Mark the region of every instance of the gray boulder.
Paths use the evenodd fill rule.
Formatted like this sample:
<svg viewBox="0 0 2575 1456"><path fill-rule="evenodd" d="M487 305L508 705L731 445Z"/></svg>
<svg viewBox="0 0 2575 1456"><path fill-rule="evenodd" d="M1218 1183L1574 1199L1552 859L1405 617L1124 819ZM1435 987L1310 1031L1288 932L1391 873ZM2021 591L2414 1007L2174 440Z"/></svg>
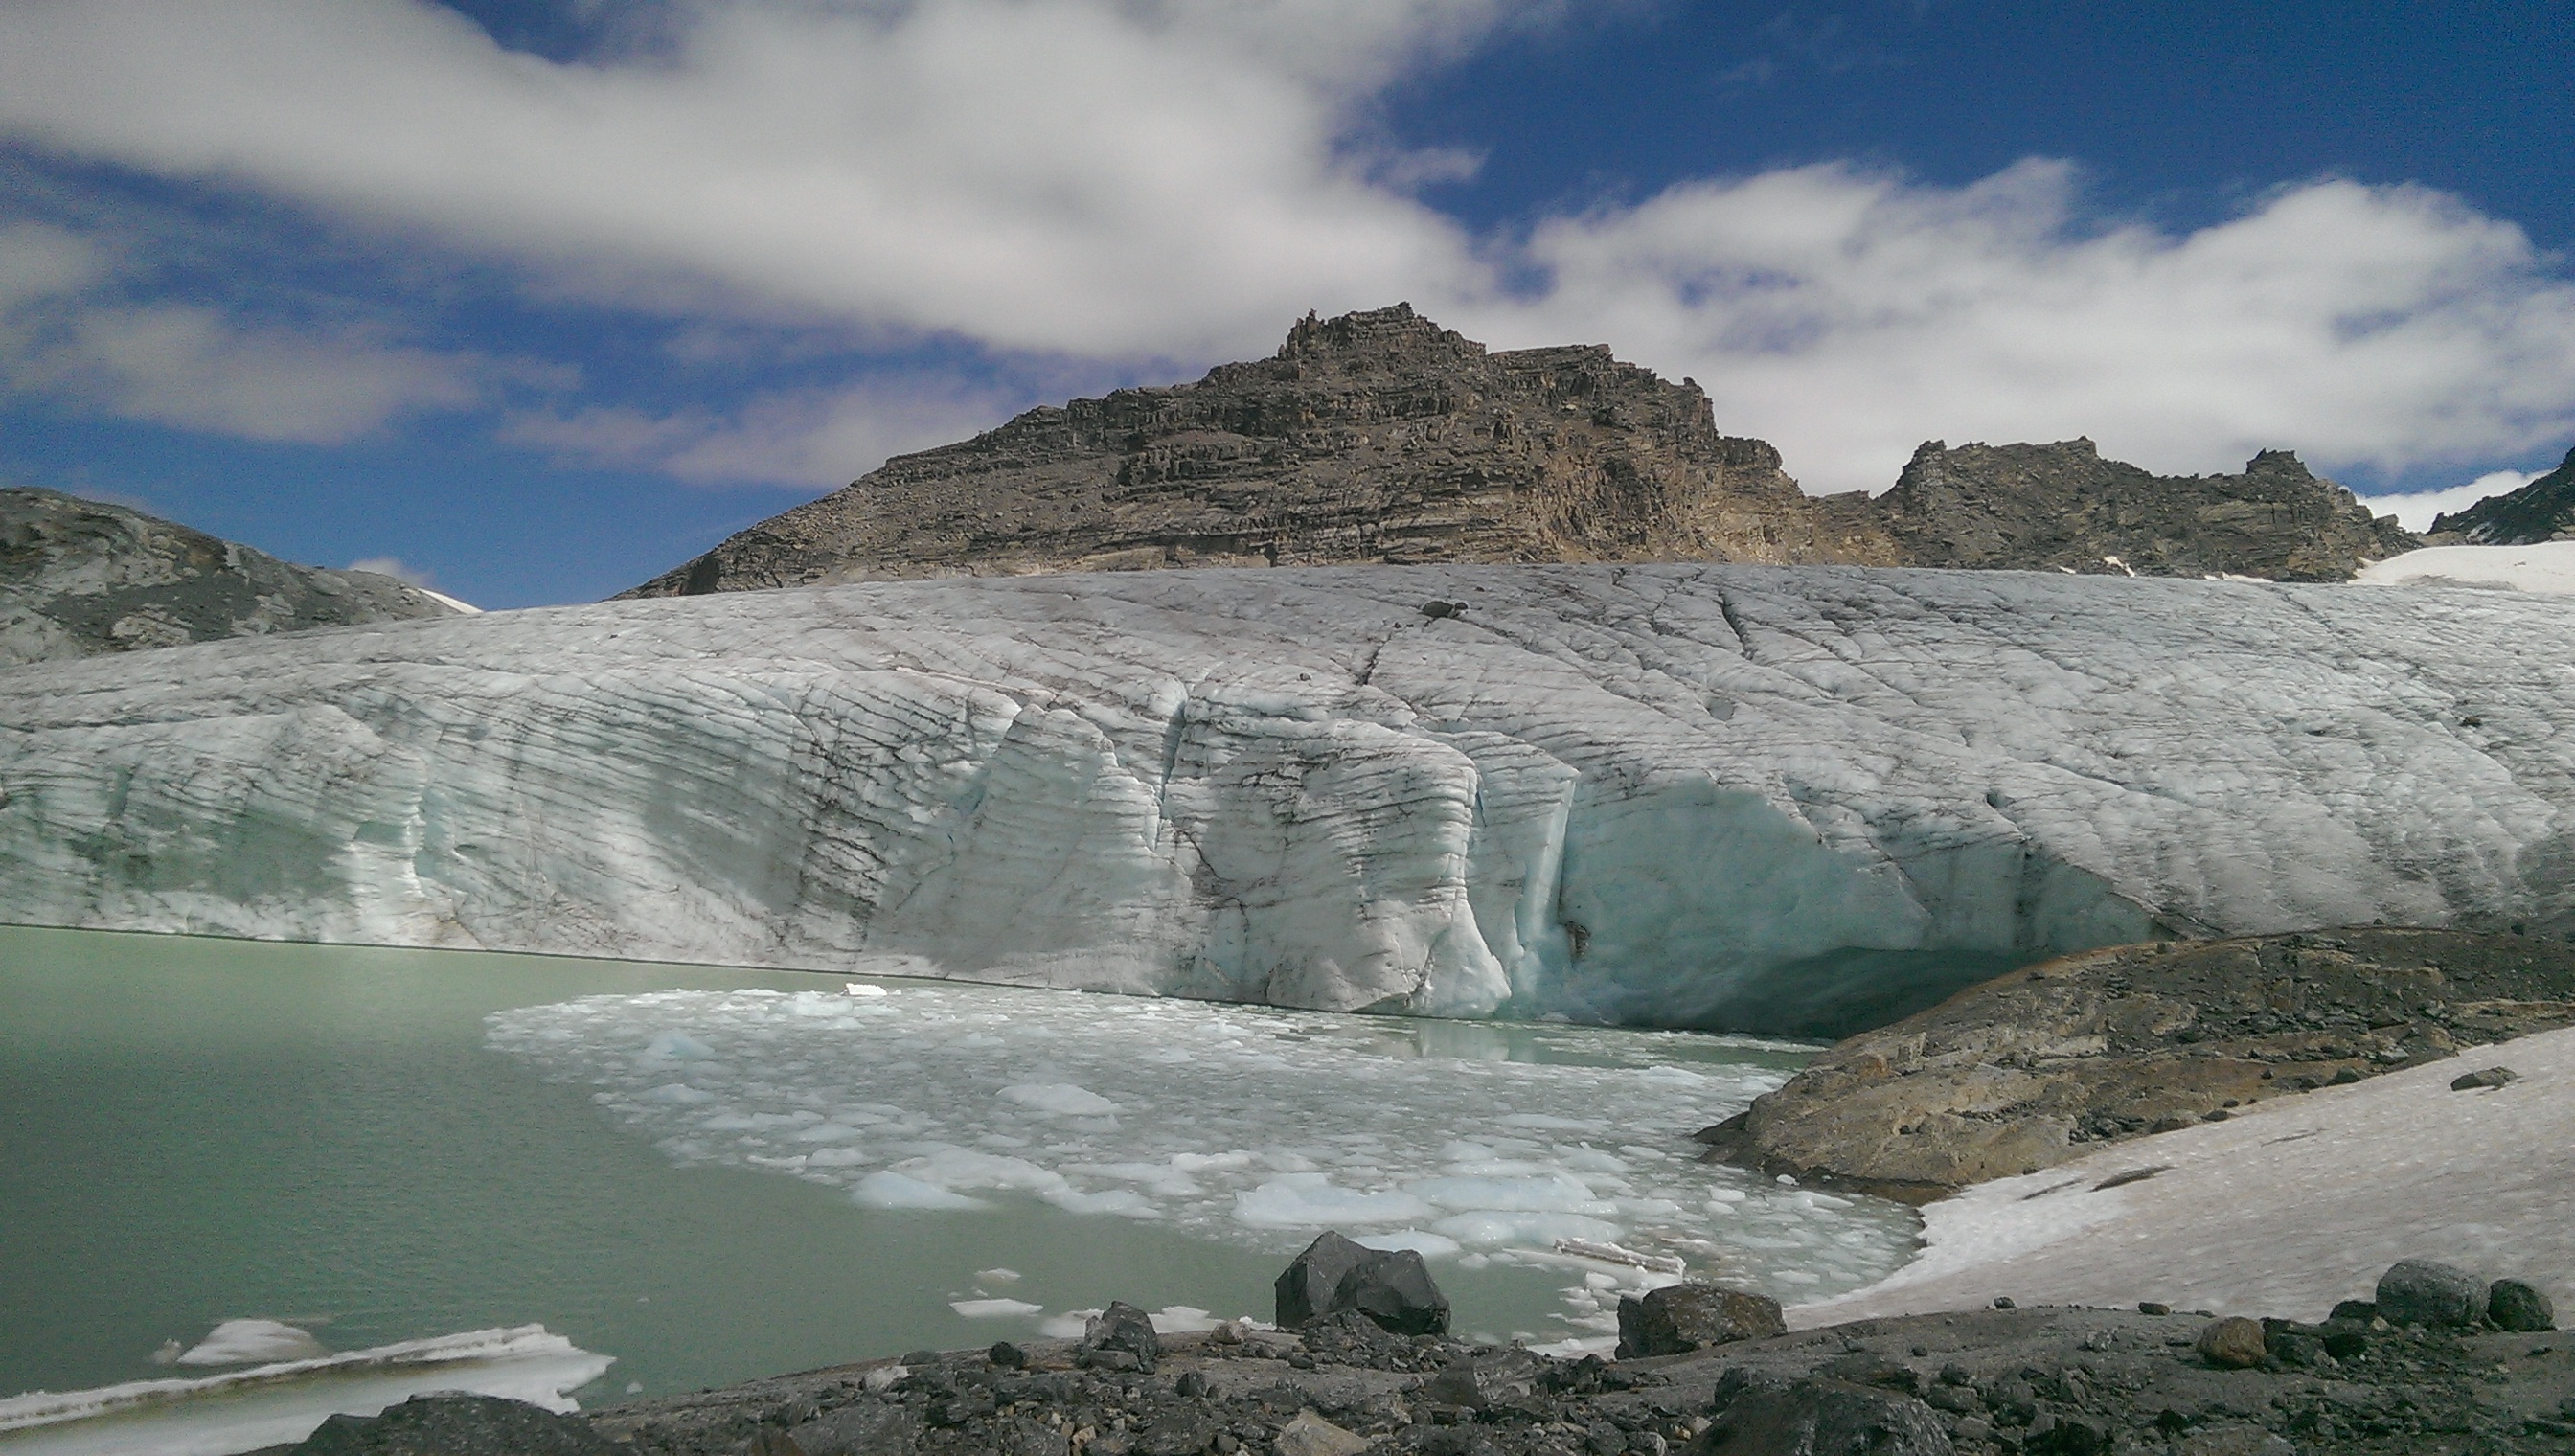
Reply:
<svg viewBox="0 0 2575 1456"><path fill-rule="evenodd" d="M2553 1303L2547 1294L2529 1283L2518 1279L2506 1278L2494 1281L2486 1292L2486 1317L2500 1329L2515 1332L2538 1332L2555 1329Z"/></svg>
<svg viewBox="0 0 2575 1456"><path fill-rule="evenodd" d="M1162 1355L1160 1339L1146 1311L1123 1301L1113 1301L1101 1314L1087 1321L1086 1333L1076 1349L1076 1364L1087 1367L1154 1372Z"/></svg>
<svg viewBox="0 0 2575 1456"><path fill-rule="evenodd" d="M1535 1393L1544 1364L1538 1357L1516 1348L1452 1363L1429 1383L1425 1392L1435 1401L1481 1411L1526 1400Z"/></svg>
<svg viewBox="0 0 2575 1456"><path fill-rule="evenodd" d="M374 1416L332 1415L302 1442L285 1449L295 1456L615 1456L622 1449L603 1438L580 1416L558 1414L526 1402L483 1395L444 1393L413 1397Z"/></svg>
<svg viewBox="0 0 2575 1456"><path fill-rule="evenodd" d="M1789 1381L1748 1377L1738 1368L1721 1380L1714 1397L1723 1409L1696 1450L1707 1456L1952 1456L1954 1446L1932 1409L1920 1400L1885 1390L1824 1379Z"/></svg>
<svg viewBox="0 0 2575 1456"><path fill-rule="evenodd" d="M2486 1282L2460 1268L2428 1259L2406 1259L2390 1267L2377 1282L2375 1300L2378 1316L2395 1325L2468 1326L2484 1317L2486 1310Z"/></svg>
<svg viewBox="0 0 2575 1456"><path fill-rule="evenodd" d="M1780 1304L1766 1295L1707 1283L1687 1282L1650 1291L1641 1298L1621 1297L1618 1308L1620 1340L1615 1353L1619 1360L1682 1353L1719 1344L1785 1333Z"/></svg>

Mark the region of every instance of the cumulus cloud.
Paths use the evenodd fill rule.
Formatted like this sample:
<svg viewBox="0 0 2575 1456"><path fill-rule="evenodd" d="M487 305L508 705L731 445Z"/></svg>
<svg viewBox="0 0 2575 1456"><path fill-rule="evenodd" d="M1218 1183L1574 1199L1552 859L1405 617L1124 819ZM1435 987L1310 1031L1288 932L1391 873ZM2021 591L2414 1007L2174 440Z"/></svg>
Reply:
<svg viewBox="0 0 2575 1456"><path fill-rule="evenodd" d="M511 417L500 434L504 442L539 449L570 465L652 470L695 483L778 483L837 488L889 456L952 441L995 423L1008 411L1000 397L964 391L940 392L865 387L846 390L771 393L730 414L695 407L661 414L625 407L595 407L565 412L522 412Z"/></svg>
<svg viewBox="0 0 2575 1456"><path fill-rule="evenodd" d="M2426 492L2361 497L2362 503L2378 515L2394 515L2405 529L2418 533L2427 532L2438 516L2462 511L2488 498L2509 494L2537 480L2542 473L2507 470L2488 473L2462 485Z"/></svg>
<svg viewBox="0 0 2575 1456"><path fill-rule="evenodd" d="M2033 160L1964 188L1933 187L1829 165L1672 189L1635 208L1547 222L1528 242L1550 283L1537 297L1493 315L1494 334L1613 341L1628 357L1700 380L1728 427L1771 438L1810 489L1883 489L1919 441L2096 439L2107 454L2171 472L2231 470L2260 448L2297 448L2322 464L2396 468L2524 448L2575 428L2575 287L2548 271L2520 231L2425 190L2325 181L2284 188L2239 217L2188 233L2085 223L2075 169Z"/></svg>
<svg viewBox="0 0 2575 1456"><path fill-rule="evenodd" d="M426 589L432 585L432 576L427 570L413 567L396 557L379 556L362 559L351 563L347 570L386 576L414 587Z"/></svg>
<svg viewBox="0 0 2575 1456"><path fill-rule="evenodd" d="M296 325L244 322L214 307L163 301L130 303L115 288L134 262L127 241L52 224L24 223L0 229L0 387L64 400L129 419L266 441L336 444L363 436L406 414L471 408L485 396L487 379L514 370L480 358L406 346L363 324Z"/></svg>
<svg viewBox="0 0 2575 1456"><path fill-rule="evenodd" d="M704 7L664 54L561 66L504 49L459 15L415 0L282 0L227 6L172 6L153 0L39 0L0 11L0 125L54 148L170 176L226 178L535 266L555 288L645 309L733 308L963 334L1005 348L1125 355L1196 355L1237 349L1310 307L1361 307L1453 272L1464 255L1454 227L1411 200L1370 183L1335 154L1341 99L1382 83L1410 57L1487 25L1495 0L1351 0L1289 5L963 0L849 7L773 2Z"/></svg>
<svg viewBox="0 0 2575 1456"><path fill-rule="evenodd" d="M394 243L506 262L537 292L666 318L701 341L947 338L1004 361L1073 361L1168 379L1271 348L1293 317L1402 300L1500 346L1585 341L1707 386L1727 429L1772 438L1811 490L1883 489L1919 440L2096 438L2107 453L2167 472L2233 469L2258 448L2295 447L2321 468L2477 467L2575 433L2575 286L2514 227L2426 190L2322 180L2288 184L2226 221L2182 232L2099 215L2072 164L2034 159L1961 187L1829 164L1678 184L1644 201L1475 237L1411 192L1474 166L1471 152L1372 146L1371 102L1390 83L1550 9L1491 0L712 0L668 7L645 41L562 62L507 50L457 14L419 0L262 0L186 7L132 0L28 0L0 9L0 132L74 158L278 196ZM585 461L643 466L694 480L841 481L895 451L995 422L1005 402L965 383L932 381L917 390L770 391L737 411L648 409L610 400L507 417L507 439ZM184 317L122 321L206 379L196 360L290 356ZM397 355L353 372L352 395L440 401L436 371ZM177 411L183 393L126 385L127 409ZM120 358L113 318L86 349L106 380Z"/></svg>

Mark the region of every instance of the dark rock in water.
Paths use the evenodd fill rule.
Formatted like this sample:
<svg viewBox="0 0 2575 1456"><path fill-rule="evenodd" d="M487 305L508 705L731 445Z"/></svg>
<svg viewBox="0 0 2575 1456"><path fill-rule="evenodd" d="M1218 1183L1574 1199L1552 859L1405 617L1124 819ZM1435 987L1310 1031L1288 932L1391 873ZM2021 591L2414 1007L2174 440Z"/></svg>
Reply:
<svg viewBox="0 0 2575 1456"><path fill-rule="evenodd" d="M2377 1282L2375 1302L2379 1316L2396 1325L2471 1326L2485 1316L2486 1282L2464 1270L2432 1259L2406 1259L2390 1267Z"/></svg>
<svg viewBox="0 0 2575 1456"><path fill-rule="evenodd" d="M2234 1369L2250 1368L2261 1364L2268 1354L2264 1328L2258 1321L2237 1316L2211 1321L2201 1329L2194 1344L2199 1354L2212 1365Z"/></svg>
<svg viewBox="0 0 2575 1456"><path fill-rule="evenodd" d="M2450 1087L2454 1090L2465 1090L2498 1088L2518 1079L2518 1074L2506 1067L2496 1066L2465 1074L2452 1080Z"/></svg>
<svg viewBox="0 0 2575 1456"><path fill-rule="evenodd" d="M1734 1370L1720 1380L1712 1401L1721 1411L1697 1450L1707 1456L1951 1456L1955 1448L1936 1413L1922 1401L1884 1390L1827 1379L1781 1380Z"/></svg>
<svg viewBox="0 0 2575 1456"><path fill-rule="evenodd" d="M2201 1124L2203 1117L2293 1094L2303 1085L2349 1084L2411 1062L2397 1046L2438 1054L2575 1023L2575 942L2489 933L2358 925L2337 930L2113 947L2061 957L1986 980L1915 1016L1842 1040L1744 1112L1697 1133L1711 1159L1919 1202L1973 1183L2066 1162L2113 1142ZM2094 1184L2108 1188L2155 1168L2141 1153L2139 1163Z"/></svg>
<svg viewBox="0 0 2575 1456"><path fill-rule="evenodd" d="M1356 1310L1386 1329L1404 1334L1439 1334L1448 1329L1449 1303L1435 1285L1419 1253L1409 1250L1380 1251L1366 1248L1333 1231L1324 1232L1296 1257L1275 1282L1276 1322L1281 1329L1296 1329L1319 1315L1338 1310Z"/></svg>
<svg viewBox="0 0 2575 1456"><path fill-rule="evenodd" d="M1344 1277L1376 1254L1335 1231L1328 1230L1316 1237L1275 1280L1275 1322L1280 1329L1292 1330L1333 1307L1333 1299Z"/></svg>
<svg viewBox="0 0 2575 1456"><path fill-rule="evenodd" d="M1419 1252L1407 1250L1369 1251L1373 1255L1345 1273L1336 1288L1332 1300L1334 1308L1356 1311L1390 1332L1408 1335L1441 1334L1449 1328L1450 1306L1433 1281Z"/></svg>
<svg viewBox="0 0 2575 1456"><path fill-rule="evenodd" d="M2575 449L2556 469L2510 493L2485 499L2460 512L2436 517L2427 536L2428 544L2512 546L2575 538Z"/></svg>
<svg viewBox="0 0 2575 1456"><path fill-rule="evenodd" d="M0 489L0 666L71 659L259 634L449 616L458 609L401 582L375 573L298 566L134 510L36 489Z"/></svg>
<svg viewBox="0 0 2575 1456"><path fill-rule="evenodd" d="M2494 1281L2487 1289L2485 1317L2499 1329L2516 1332L2539 1332L2555 1328L2553 1302L2545 1292L2520 1279L2507 1278Z"/></svg>
<svg viewBox="0 0 2575 1456"><path fill-rule="evenodd" d="M452 1393L417 1396L374 1416L332 1415L303 1441L287 1449L299 1456L618 1456L620 1448L595 1432L588 1422L577 1416L556 1414L529 1403L490 1396Z"/></svg>
<svg viewBox="0 0 2575 1456"><path fill-rule="evenodd" d="M1785 1332L1780 1304L1766 1295L1702 1282L1686 1282L1649 1291L1643 1297L1621 1296L1618 1307L1619 1340L1616 1358L1627 1359L1682 1353L1741 1340L1767 1337Z"/></svg>
<svg viewBox="0 0 2575 1456"><path fill-rule="evenodd" d="M1146 1310L1123 1301L1113 1301L1101 1314L1090 1319L1076 1355L1077 1364L1111 1369L1134 1369L1151 1374L1158 1366L1162 1351L1161 1341Z"/></svg>

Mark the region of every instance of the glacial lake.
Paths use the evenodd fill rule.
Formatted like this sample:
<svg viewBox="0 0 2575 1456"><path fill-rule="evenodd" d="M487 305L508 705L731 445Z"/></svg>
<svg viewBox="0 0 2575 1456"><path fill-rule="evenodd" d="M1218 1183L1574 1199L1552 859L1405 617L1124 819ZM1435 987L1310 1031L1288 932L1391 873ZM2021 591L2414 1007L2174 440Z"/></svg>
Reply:
<svg viewBox="0 0 2575 1456"><path fill-rule="evenodd" d="M616 1362L577 1397L588 1406L857 1359L1034 1337L1119 1297L1162 1312L1267 1317L1276 1272L1322 1225L1424 1251L1464 1333L1541 1344L1603 1337L1634 1271L1557 1252L1564 1238L1614 1245L1803 1301L1873 1282L1909 1258L1917 1223L1909 1208L1823 1194L1694 1160L1687 1133L1783 1080L1808 1052L1788 1043L1681 1033L1366 1017L851 975L0 927L0 1396L169 1377L155 1359L236 1317L294 1323L334 1350L536 1323Z"/></svg>

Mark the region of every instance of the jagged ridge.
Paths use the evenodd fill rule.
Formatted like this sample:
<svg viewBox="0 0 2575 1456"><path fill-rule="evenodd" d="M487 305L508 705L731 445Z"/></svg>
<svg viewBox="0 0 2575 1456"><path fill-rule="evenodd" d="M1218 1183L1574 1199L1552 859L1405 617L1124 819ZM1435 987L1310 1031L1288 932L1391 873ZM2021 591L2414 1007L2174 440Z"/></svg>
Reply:
<svg viewBox="0 0 2575 1456"><path fill-rule="evenodd" d="M762 523L626 595L645 597L909 578L1199 566L1575 562L1722 562L1979 567L2340 581L2362 563L2418 544L2283 452L2259 455L2240 476L2166 478L2099 457L2092 444L1925 446L1887 497L1804 495L1766 442L1719 433L1706 395L1688 379L1673 385L1593 344L1494 353L1399 306L1296 324L1272 360L1220 366L1192 385L1133 390L1031 411L973 440L894 460L840 492Z"/></svg>
<svg viewBox="0 0 2575 1456"><path fill-rule="evenodd" d="M2553 471L2506 495L2489 497L2459 513L2437 516L2427 536L2435 544L2518 546L2563 539L2575 539L2575 449L2571 449L2563 462Z"/></svg>

